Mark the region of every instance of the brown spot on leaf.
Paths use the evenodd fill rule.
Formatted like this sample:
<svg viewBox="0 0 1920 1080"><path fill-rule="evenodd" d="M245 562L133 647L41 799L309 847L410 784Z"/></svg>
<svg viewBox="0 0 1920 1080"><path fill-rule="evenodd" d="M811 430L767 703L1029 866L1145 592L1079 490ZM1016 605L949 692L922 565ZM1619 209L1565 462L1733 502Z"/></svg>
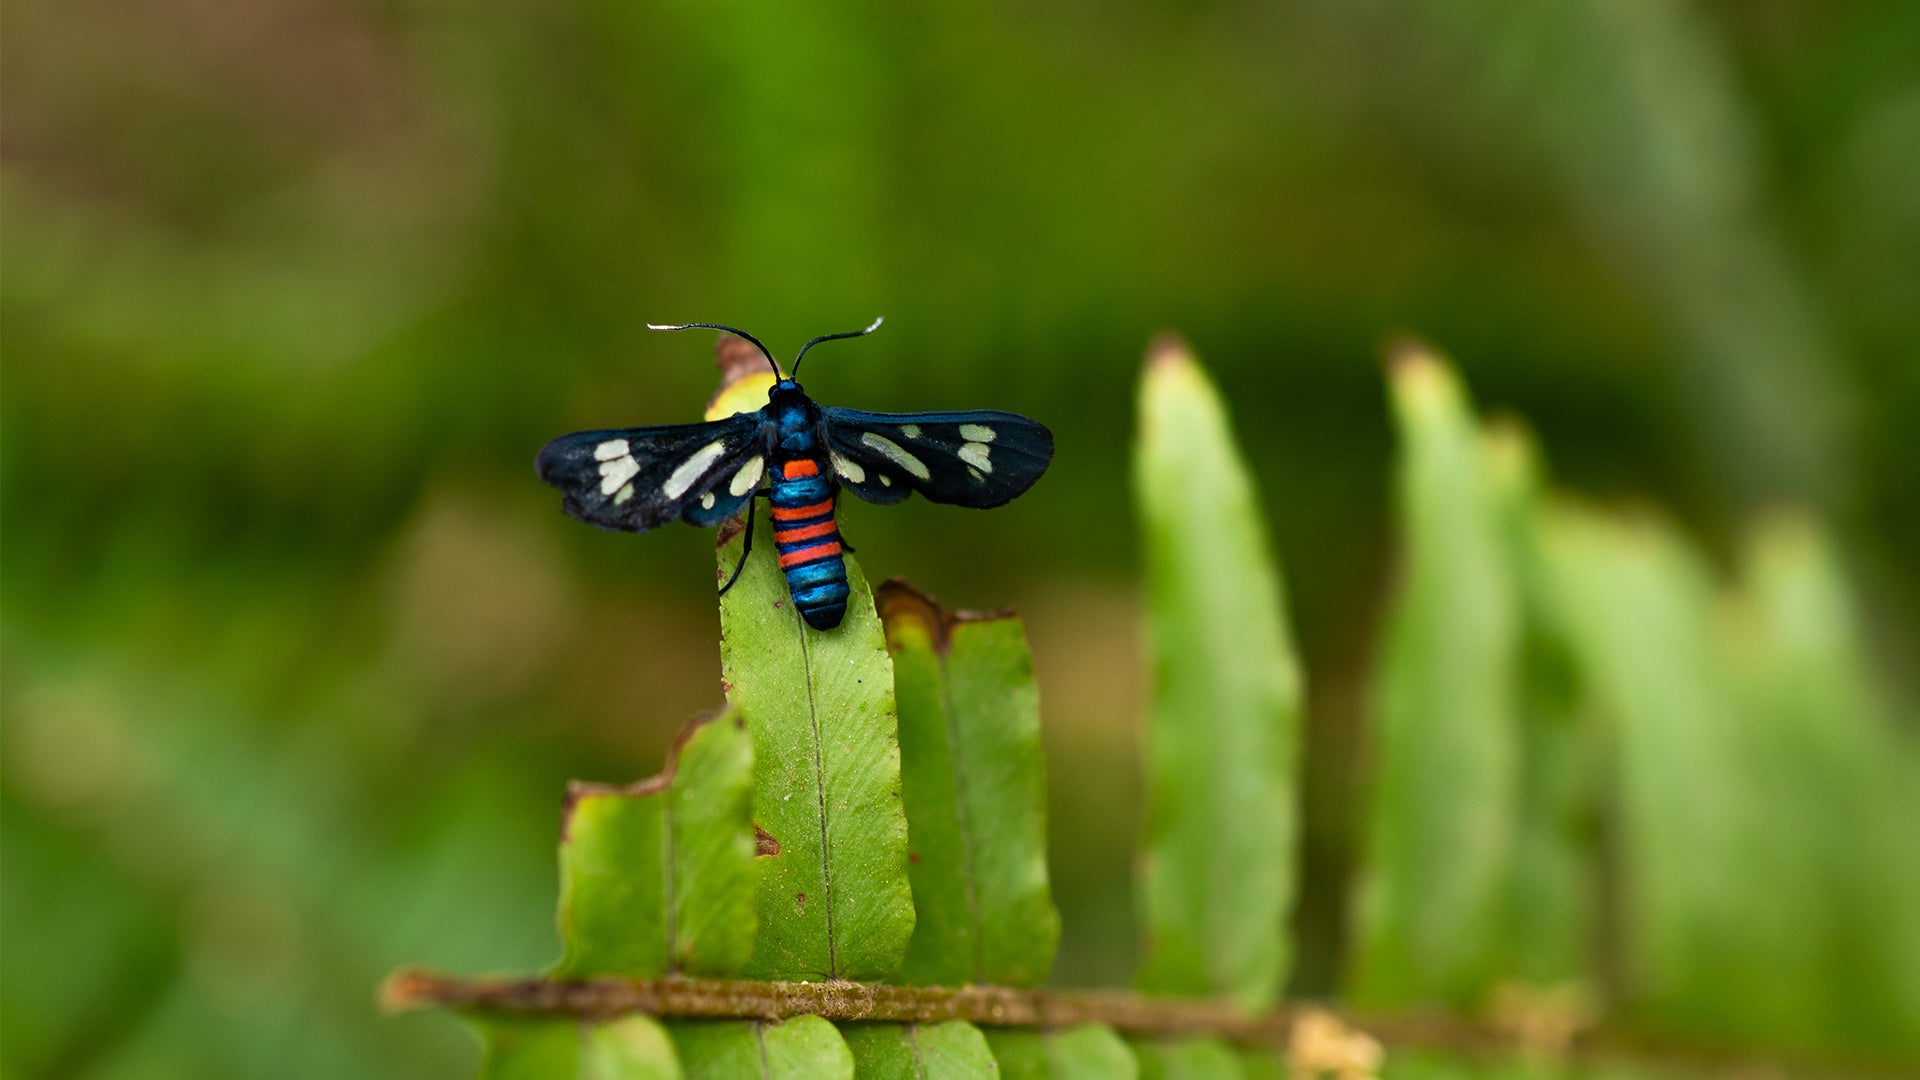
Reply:
<svg viewBox="0 0 1920 1080"><path fill-rule="evenodd" d="M934 598L899 577L884 580L874 592L876 608L884 623L889 652L899 652L902 646L902 635L918 631L926 636L940 655L944 656L950 650L952 633L955 627L964 623L992 621L1019 617L1012 607L991 611L948 610Z"/></svg>
<svg viewBox="0 0 1920 1080"><path fill-rule="evenodd" d="M722 522L718 528L716 535L716 549L723 548L733 539L745 531L745 522L740 516L733 516ZM716 581L724 581L731 572L716 566Z"/></svg>
<svg viewBox="0 0 1920 1080"><path fill-rule="evenodd" d="M908 856L910 864L917 865L920 863L920 858L917 853L910 852Z"/></svg>
<svg viewBox="0 0 1920 1080"><path fill-rule="evenodd" d="M779 855L781 851L781 845L772 835L756 824L754 828L755 838L755 857L766 857Z"/></svg>

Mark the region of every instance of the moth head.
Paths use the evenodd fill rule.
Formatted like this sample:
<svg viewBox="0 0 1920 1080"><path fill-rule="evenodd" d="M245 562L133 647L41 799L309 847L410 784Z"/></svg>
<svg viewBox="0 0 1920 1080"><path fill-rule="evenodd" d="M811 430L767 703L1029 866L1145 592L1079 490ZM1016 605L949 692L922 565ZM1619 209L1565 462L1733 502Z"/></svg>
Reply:
<svg viewBox="0 0 1920 1080"><path fill-rule="evenodd" d="M796 403L807 398L799 383L790 377L784 377L774 382L768 389L768 402L775 405L786 403Z"/></svg>

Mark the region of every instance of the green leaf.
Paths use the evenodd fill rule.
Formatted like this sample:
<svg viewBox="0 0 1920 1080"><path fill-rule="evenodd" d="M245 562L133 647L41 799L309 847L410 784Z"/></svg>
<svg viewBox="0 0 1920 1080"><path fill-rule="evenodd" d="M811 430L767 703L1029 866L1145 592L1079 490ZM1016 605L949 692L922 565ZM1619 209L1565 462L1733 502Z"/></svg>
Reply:
<svg viewBox="0 0 1920 1080"><path fill-rule="evenodd" d="M761 1080L853 1080L856 1065L848 1046L833 1024L816 1016L802 1016L777 1024L755 1021L678 1021L669 1027L687 1080L737 1080L744 1077L757 1077Z"/></svg>
<svg viewBox="0 0 1920 1080"><path fill-rule="evenodd" d="M985 1036L996 1058L1002 1080L1136 1080L1140 1071L1133 1049L1112 1028L1098 1024L1085 1024L1060 1030L1042 1031L999 1028L989 1030Z"/></svg>
<svg viewBox="0 0 1920 1080"><path fill-rule="evenodd" d="M665 1029L650 1017L631 1016L601 1024L589 1024L569 1019L551 1020L490 1019L479 1025L485 1048L479 1076L487 1080L680 1080L682 1072L672 1044Z"/></svg>
<svg viewBox="0 0 1920 1080"><path fill-rule="evenodd" d="M876 595L893 661L910 851L910 874L918 921L899 977L907 982L956 986L971 983L1026 987L1038 984L1050 970L1060 924L1051 898L1046 859L1045 778L1040 736L1038 696L1023 627L1015 616L953 613L900 580L883 582Z"/></svg>
<svg viewBox="0 0 1920 1080"><path fill-rule="evenodd" d="M1461 1007L1477 1007L1499 972L1517 811L1520 626L1508 544L1474 415L1456 375L1432 354L1410 348L1395 358L1390 386L1401 446L1397 478L1403 541L1399 588L1387 628L1373 700L1377 764L1368 862L1361 902L1361 941L1354 996L1375 1003L1405 1003L1440 998Z"/></svg>
<svg viewBox="0 0 1920 1080"><path fill-rule="evenodd" d="M1537 527L1543 493L1538 452L1527 431L1512 421L1494 421L1481 438L1484 461L1518 590L1522 629L1519 660L1519 789L1505 945L1505 975L1536 991L1572 985L1590 986L1598 927L1599 807L1603 756L1581 695L1576 661L1564 637L1555 630L1545 597L1549 590Z"/></svg>
<svg viewBox="0 0 1920 1080"><path fill-rule="evenodd" d="M966 1080L996 1076L995 1059L979 1029L966 1022L957 1020L934 1024L846 1024L841 1029L862 1080Z"/></svg>
<svg viewBox="0 0 1920 1080"><path fill-rule="evenodd" d="M1239 1054L1224 1040L1209 1038L1187 1038L1160 1040L1136 1040L1133 1045L1138 1059L1140 1080L1245 1080L1246 1068Z"/></svg>
<svg viewBox="0 0 1920 1080"><path fill-rule="evenodd" d="M796 613L777 563L771 525L762 520L757 527L754 556L721 602L722 665L728 696L747 715L753 746L753 812L759 842L757 906L759 933L745 974L774 979L883 979L898 970L913 929L915 915L907 873L907 826L901 800L901 779L890 662L867 582L853 558L845 560L852 593L843 623L832 631L814 631ZM743 541L736 535L723 544L718 557L723 574L732 573Z"/></svg>
<svg viewBox="0 0 1920 1080"><path fill-rule="evenodd" d="M560 848L559 922L564 951L554 973L569 978L596 975L656 976L672 974L737 975L749 956L754 936L754 848L750 810L752 748L737 708L712 721L697 721L684 731L662 774L628 787L572 784Z"/></svg>
<svg viewBox="0 0 1920 1080"><path fill-rule="evenodd" d="M1145 548L1153 686L1146 745L1148 811L1141 885L1146 957L1138 982L1148 991L1230 995L1252 1008L1274 1000L1289 963L1284 933L1293 894L1296 811L1295 763L1301 677L1286 630L1283 588L1252 484L1217 391L1183 345L1163 341L1151 352L1140 396L1140 440L1133 468Z"/></svg>

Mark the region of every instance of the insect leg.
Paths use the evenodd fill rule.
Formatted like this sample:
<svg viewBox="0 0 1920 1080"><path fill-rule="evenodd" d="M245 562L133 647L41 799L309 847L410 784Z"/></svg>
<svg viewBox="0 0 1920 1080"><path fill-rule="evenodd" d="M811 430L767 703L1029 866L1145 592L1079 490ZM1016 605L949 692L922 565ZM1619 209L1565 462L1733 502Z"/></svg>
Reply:
<svg viewBox="0 0 1920 1080"><path fill-rule="evenodd" d="M754 528L757 497L748 497L748 513L741 557L732 574L719 590L718 595L724 596L737 580L743 570L751 550Z"/></svg>

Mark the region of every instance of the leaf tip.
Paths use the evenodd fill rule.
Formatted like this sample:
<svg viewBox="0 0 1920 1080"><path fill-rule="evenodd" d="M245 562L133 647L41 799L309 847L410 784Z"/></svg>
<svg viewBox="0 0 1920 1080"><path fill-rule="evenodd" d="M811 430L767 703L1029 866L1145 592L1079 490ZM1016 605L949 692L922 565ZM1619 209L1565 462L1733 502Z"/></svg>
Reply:
<svg viewBox="0 0 1920 1080"><path fill-rule="evenodd" d="M1490 417L1484 426L1482 438L1483 453L1490 471L1499 487L1504 490L1524 490L1534 487L1542 469L1541 454L1531 432L1523 422L1508 413Z"/></svg>
<svg viewBox="0 0 1920 1080"><path fill-rule="evenodd" d="M1149 372L1175 369L1195 364L1195 359L1192 349L1186 340L1175 331L1166 330L1158 333L1150 340L1145 353L1145 365Z"/></svg>
<svg viewBox="0 0 1920 1080"><path fill-rule="evenodd" d="M1464 402L1464 390L1450 366L1438 351L1425 341L1416 337L1406 336L1393 341L1385 350L1385 364L1394 402L1404 416L1425 416L1457 410Z"/></svg>

